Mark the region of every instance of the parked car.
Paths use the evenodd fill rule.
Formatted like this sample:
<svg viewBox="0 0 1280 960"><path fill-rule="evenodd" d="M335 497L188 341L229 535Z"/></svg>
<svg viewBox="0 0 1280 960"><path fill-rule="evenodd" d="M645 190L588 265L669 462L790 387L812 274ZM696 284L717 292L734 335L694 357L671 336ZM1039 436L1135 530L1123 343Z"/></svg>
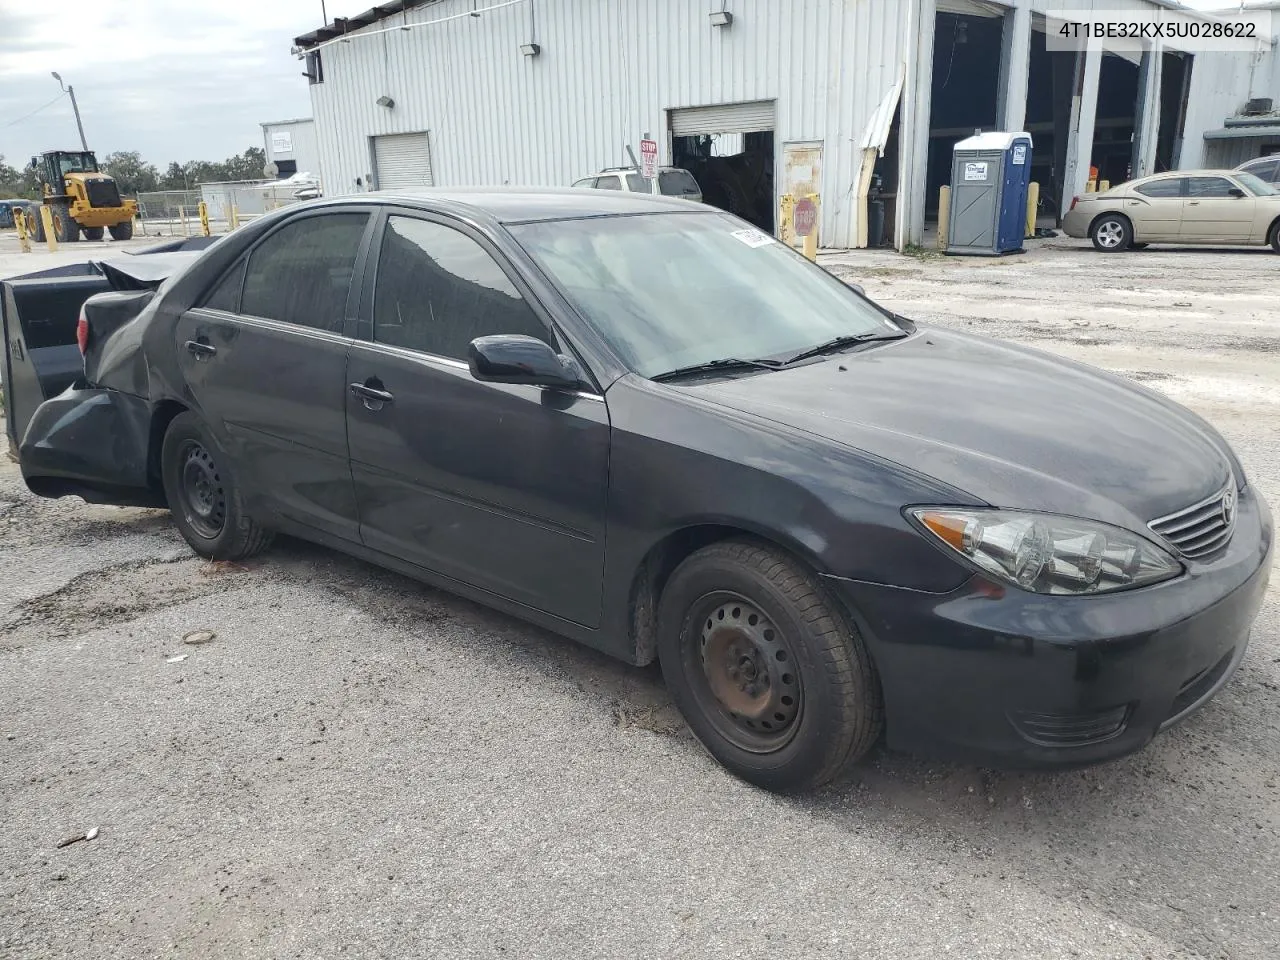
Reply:
<svg viewBox="0 0 1280 960"><path fill-rule="evenodd" d="M31 491L98 502L167 505L186 540L199 555L236 560L259 552L277 530L328 545L513 614L637 665L659 659L673 698L699 740L732 772L770 789L807 789L832 778L887 734L889 746L1010 766L1076 765L1131 752L1196 709L1227 682L1240 662L1268 581L1275 532L1268 507L1221 435L1182 406L1125 379L1013 344L918 324L885 310L766 234L719 210L622 192L457 190L326 199L275 211L223 238L125 318L116 293L89 298L80 325L83 377L38 407L22 434L20 468Z"/></svg>
<svg viewBox="0 0 1280 960"><path fill-rule="evenodd" d="M1236 172L1249 173L1262 180L1273 185L1280 185L1280 154L1251 160L1236 168Z"/></svg>
<svg viewBox="0 0 1280 960"><path fill-rule="evenodd" d="M1110 252L1144 248L1151 243L1177 243L1247 245L1269 244L1280 254L1280 190L1247 171L1202 170L1165 173L1134 180L1102 192L1075 197L1061 227L1069 237L1089 237L1097 251Z"/></svg>
<svg viewBox="0 0 1280 960"><path fill-rule="evenodd" d="M650 194L654 192L651 182L647 180L633 167L608 168L593 176L577 180L571 185L575 188L588 188ZM662 195L678 197L702 203L702 192L696 180L690 172L680 168L664 166L659 168L656 191Z"/></svg>

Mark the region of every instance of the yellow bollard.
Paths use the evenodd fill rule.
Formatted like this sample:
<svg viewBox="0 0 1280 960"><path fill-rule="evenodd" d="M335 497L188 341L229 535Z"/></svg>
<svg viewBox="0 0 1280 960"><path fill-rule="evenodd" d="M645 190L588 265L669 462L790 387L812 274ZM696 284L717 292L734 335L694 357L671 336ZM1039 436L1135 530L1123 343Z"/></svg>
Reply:
<svg viewBox="0 0 1280 960"><path fill-rule="evenodd" d="M1025 238L1035 238L1038 205L1040 188L1038 182L1031 182L1028 187Z"/></svg>
<svg viewBox="0 0 1280 960"><path fill-rule="evenodd" d="M204 200L201 200L198 206L200 220L203 235L207 237L211 235L207 204Z"/></svg>
<svg viewBox="0 0 1280 960"><path fill-rule="evenodd" d="M779 238L789 245L794 245L793 215L795 199L792 194L784 194L780 196Z"/></svg>
<svg viewBox="0 0 1280 960"><path fill-rule="evenodd" d="M1089 180L1085 186L1085 193L1093 193L1097 192L1097 181Z"/></svg>
<svg viewBox="0 0 1280 960"><path fill-rule="evenodd" d="M949 185L943 185L940 189L940 193L938 213L937 242L937 250L942 251L947 250L949 239L949 219L950 197L951 191Z"/></svg>
<svg viewBox="0 0 1280 960"><path fill-rule="evenodd" d="M26 253L31 253L31 246L28 237L28 231L25 213L20 209L15 208L14 213L15 225L18 237L21 252Z"/></svg>
<svg viewBox="0 0 1280 960"><path fill-rule="evenodd" d="M56 235L50 208L47 204L42 204L39 213L44 228L47 245L50 252L56 252L58 248L58 240Z"/></svg>
<svg viewBox="0 0 1280 960"><path fill-rule="evenodd" d="M1097 189L1098 192L1104 192L1110 189L1110 182L1107 180L1102 180L1098 182Z"/></svg>
<svg viewBox="0 0 1280 960"><path fill-rule="evenodd" d="M237 204L231 203L229 209L229 229L234 230L238 228L239 224L239 218Z"/></svg>

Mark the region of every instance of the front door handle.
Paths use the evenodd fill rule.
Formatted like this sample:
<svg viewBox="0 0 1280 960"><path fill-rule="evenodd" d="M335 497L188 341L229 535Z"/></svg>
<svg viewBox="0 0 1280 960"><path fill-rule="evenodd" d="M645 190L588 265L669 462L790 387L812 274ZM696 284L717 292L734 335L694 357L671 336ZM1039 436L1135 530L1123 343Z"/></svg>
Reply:
<svg viewBox="0 0 1280 960"><path fill-rule="evenodd" d="M217 352L217 348L205 339L201 338L197 340L188 340L185 344L186 349L199 360L203 360L213 357Z"/></svg>
<svg viewBox="0 0 1280 960"><path fill-rule="evenodd" d="M1195 200L1189 200L1188 203L1190 205L1199 205L1201 201Z"/></svg>
<svg viewBox="0 0 1280 960"><path fill-rule="evenodd" d="M364 383L353 383L349 385L352 394L360 398L366 408L372 411L380 410L384 404L392 402L395 398L392 393L382 388L381 382L374 377Z"/></svg>

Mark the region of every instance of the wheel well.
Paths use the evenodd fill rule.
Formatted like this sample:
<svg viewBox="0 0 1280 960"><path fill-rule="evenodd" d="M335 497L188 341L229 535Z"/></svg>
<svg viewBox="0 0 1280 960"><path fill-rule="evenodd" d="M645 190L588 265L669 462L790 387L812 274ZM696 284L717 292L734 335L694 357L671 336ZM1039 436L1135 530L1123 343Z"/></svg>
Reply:
<svg viewBox="0 0 1280 960"><path fill-rule="evenodd" d="M1129 228L1131 239L1134 234L1133 225L1131 219L1125 214L1121 212L1112 210L1101 213L1094 217L1091 221L1089 227L1089 232L1091 235L1095 225L1104 217L1113 216L1123 220Z"/></svg>
<svg viewBox="0 0 1280 960"><path fill-rule="evenodd" d="M169 425L175 417L188 409L180 403L172 400L165 400L157 404L152 413L148 447L148 485L163 498L164 494L164 487L162 478L161 455L164 437Z"/></svg>
<svg viewBox="0 0 1280 960"><path fill-rule="evenodd" d="M1270 243L1280 230L1280 216L1278 216L1271 224L1266 232L1264 242L1266 243Z"/></svg>
<svg viewBox="0 0 1280 960"><path fill-rule="evenodd" d="M637 665L645 665L656 659L657 645L656 619L659 599L672 573L689 556L712 543L733 538L751 538L796 557L796 552L758 533L731 525L713 524L700 524L683 528L668 535L650 549L640 564L633 578L630 593L630 632ZM800 562L813 566L801 557L797 557Z"/></svg>

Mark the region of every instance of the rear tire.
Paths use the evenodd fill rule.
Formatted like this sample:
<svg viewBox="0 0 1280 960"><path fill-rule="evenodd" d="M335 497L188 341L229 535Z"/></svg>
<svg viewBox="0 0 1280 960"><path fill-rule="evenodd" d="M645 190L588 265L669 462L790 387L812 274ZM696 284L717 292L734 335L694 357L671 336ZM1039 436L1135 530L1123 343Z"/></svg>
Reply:
<svg viewBox="0 0 1280 960"><path fill-rule="evenodd" d="M54 205L51 210L55 235L59 242L67 243L79 241L80 237L80 229L78 224L71 218L68 207L61 205Z"/></svg>
<svg viewBox="0 0 1280 960"><path fill-rule="evenodd" d="M1277 220L1272 226L1270 234L1270 244L1274 252L1280 255L1280 220Z"/></svg>
<svg viewBox="0 0 1280 960"><path fill-rule="evenodd" d="M720 763L743 780L777 792L808 790L828 782L871 749L883 727L883 708L878 681L861 637L814 575L790 556L748 539L717 542L691 555L673 572L660 597L658 616L658 654L673 699L697 738Z"/></svg>
<svg viewBox="0 0 1280 960"><path fill-rule="evenodd" d="M101 241L104 236L104 228L100 226L98 227L89 227L83 228L83 234L85 239L89 241Z"/></svg>
<svg viewBox="0 0 1280 960"><path fill-rule="evenodd" d="M179 531L198 554L215 560L240 560L261 552L272 540L273 534L250 517L245 508L242 490L236 481L232 464L209 430L195 414L185 411L173 419L165 434L161 454L162 479L166 498Z"/></svg>
<svg viewBox="0 0 1280 960"><path fill-rule="evenodd" d="M1101 252L1120 252L1128 248L1132 241L1132 228L1130 222L1123 215L1107 213L1101 215L1092 222L1089 234L1094 247Z"/></svg>
<svg viewBox="0 0 1280 960"><path fill-rule="evenodd" d="M108 228L111 236L113 240L122 241L131 239L133 236L133 220L127 220L118 224L112 225Z"/></svg>
<svg viewBox="0 0 1280 960"><path fill-rule="evenodd" d="M32 241L42 243L46 241L46 236L44 226L43 219L40 215L40 207L35 207L32 216L28 217L28 222L31 228L30 232Z"/></svg>

